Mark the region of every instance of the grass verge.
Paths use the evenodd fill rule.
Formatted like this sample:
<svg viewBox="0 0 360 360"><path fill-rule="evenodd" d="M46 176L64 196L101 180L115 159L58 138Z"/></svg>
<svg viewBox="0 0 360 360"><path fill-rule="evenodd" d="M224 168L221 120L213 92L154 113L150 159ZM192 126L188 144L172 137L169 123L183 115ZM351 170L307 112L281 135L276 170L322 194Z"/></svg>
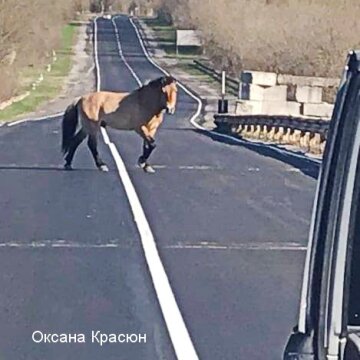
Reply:
<svg viewBox="0 0 360 360"><path fill-rule="evenodd" d="M176 27L168 23L160 18L143 18L144 23L152 29L154 33L156 42L158 43L160 48L165 51L165 52L168 57L182 59L193 59L197 58L201 56L201 50L196 47L181 47L176 55Z"/></svg>
<svg viewBox="0 0 360 360"><path fill-rule="evenodd" d="M74 43L77 26L73 24L67 24L62 30L61 44L57 50L57 60L52 64L52 68L50 72L47 72L45 68L35 68L27 67L20 72L21 85L19 91L20 94L24 93L31 90L32 83L38 78L41 73L44 75L44 80L38 85L36 89L31 91L29 96L23 100L13 104L1 111L0 112L0 122L9 121L15 118L26 113L34 111L43 103L57 96L61 91L65 80L71 68L72 59L72 47Z"/></svg>
<svg viewBox="0 0 360 360"><path fill-rule="evenodd" d="M160 18L142 18L144 23L153 30L155 39L160 48L162 48L166 53L166 58L176 58L177 60L176 67L189 75L197 78L206 84L216 87L220 87L220 82L216 79L198 68L192 61L196 59L200 61L203 57L199 48L189 47L182 48L178 55L176 53L176 49L175 45L176 41L176 28Z"/></svg>
<svg viewBox="0 0 360 360"><path fill-rule="evenodd" d="M184 62L177 64L177 68L181 69L182 70L188 74L192 76L196 76L198 78L203 80L210 84L218 84L219 82L211 76L202 71L193 64L194 63L188 62Z"/></svg>

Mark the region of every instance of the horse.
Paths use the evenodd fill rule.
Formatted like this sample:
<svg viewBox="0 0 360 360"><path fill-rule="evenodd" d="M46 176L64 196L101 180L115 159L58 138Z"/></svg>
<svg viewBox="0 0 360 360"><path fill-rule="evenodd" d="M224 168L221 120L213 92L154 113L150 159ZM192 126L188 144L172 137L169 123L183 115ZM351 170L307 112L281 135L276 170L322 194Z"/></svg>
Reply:
<svg viewBox="0 0 360 360"><path fill-rule="evenodd" d="M110 127L115 129L135 131L143 140L143 153L138 159L138 164L146 173L154 173L155 169L147 162L155 147L155 135L163 120L164 112L171 114L175 113L177 98L177 86L175 78L171 76L164 76L151 81L131 92L115 92L101 91L89 93L77 99L66 108L62 121L62 149L65 159L64 169L72 170L72 162L76 149L88 135L88 145L98 170L108 172L108 167L100 157L97 150L97 140L100 127ZM79 123L81 128L76 132Z"/></svg>

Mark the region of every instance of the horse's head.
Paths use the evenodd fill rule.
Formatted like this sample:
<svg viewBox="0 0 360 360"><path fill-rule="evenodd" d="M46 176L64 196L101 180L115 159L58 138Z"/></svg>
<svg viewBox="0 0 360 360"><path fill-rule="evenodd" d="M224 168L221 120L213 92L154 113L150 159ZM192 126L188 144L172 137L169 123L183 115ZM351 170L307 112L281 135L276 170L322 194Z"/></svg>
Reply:
<svg viewBox="0 0 360 360"><path fill-rule="evenodd" d="M165 94L166 98L166 112L170 114L174 114L175 112L177 100L177 86L176 81L173 77L169 76L166 76L161 79L162 91Z"/></svg>

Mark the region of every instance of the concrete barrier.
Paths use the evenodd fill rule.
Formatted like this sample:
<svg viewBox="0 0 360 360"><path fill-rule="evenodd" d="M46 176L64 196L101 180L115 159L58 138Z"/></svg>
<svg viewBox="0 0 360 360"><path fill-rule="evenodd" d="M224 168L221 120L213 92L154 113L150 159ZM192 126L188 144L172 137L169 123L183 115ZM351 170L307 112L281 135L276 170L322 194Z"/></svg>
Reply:
<svg viewBox="0 0 360 360"><path fill-rule="evenodd" d="M301 104L295 102L283 101L260 101L248 100L250 101L242 100L238 100L236 104L235 113L238 115L256 115L267 114L277 116L275 115L294 116L301 116Z"/></svg>
<svg viewBox="0 0 360 360"><path fill-rule="evenodd" d="M302 76L298 76L283 74L278 74L277 79L277 84L282 85L294 85L299 86L324 87L338 87L340 82L340 79L331 78L315 77Z"/></svg>
<svg viewBox="0 0 360 360"><path fill-rule="evenodd" d="M235 109L235 113L237 114L246 115L261 114L262 112L262 103L258 101L249 101L239 100L236 102Z"/></svg>
<svg viewBox="0 0 360 360"><path fill-rule="evenodd" d="M287 115L297 117L301 116L328 119L331 117L333 108L331 104L322 101L324 89L333 88L339 85L339 79L312 77L304 77L263 72L255 71L243 71L240 76L239 97L239 101L236 106L236 114L241 115Z"/></svg>
<svg viewBox="0 0 360 360"><path fill-rule="evenodd" d="M297 102L302 103L321 103L322 101L322 88L320 87L304 86L297 86L296 88L295 97Z"/></svg>
<svg viewBox="0 0 360 360"><path fill-rule="evenodd" d="M287 98L287 86L284 85L276 86L265 87L258 85L250 83L240 82L240 89L239 98L242 100L266 101L280 101L284 102Z"/></svg>
<svg viewBox="0 0 360 360"><path fill-rule="evenodd" d="M305 103L304 105L303 103L303 109L302 111L303 115L308 116L314 117L329 118L331 117L333 111L334 105L326 103L316 104Z"/></svg>
<svg viewBox="0 0 360 360"><path fill-rule="evenodd" d="M277 83L277 75L278 74L269 72L253 71L243 71L240 77L240 81L245 83L258 85L265 86L275 86Z"/></svg>
<svg viewBox="0 0 360 360"><path fill-rule="evenodd" d="M262 103L262 114L268 114L276 116L276 115L293 116L300 116L301 114L301 104L295 102L285 101L279 102L271 101L267 101Z"/></svg>

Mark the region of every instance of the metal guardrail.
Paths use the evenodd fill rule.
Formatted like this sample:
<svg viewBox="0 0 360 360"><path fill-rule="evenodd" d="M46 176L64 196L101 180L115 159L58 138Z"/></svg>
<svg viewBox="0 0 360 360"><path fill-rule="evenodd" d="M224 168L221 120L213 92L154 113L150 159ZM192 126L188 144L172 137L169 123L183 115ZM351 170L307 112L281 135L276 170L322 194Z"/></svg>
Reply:
<svg viewBox="0 0 360 360"><path fill-rule="evenodd" d="M197 60L194 60L194 64L196 68L207 74L216 80L220 82L222 81L222 72L214 69ZM238 95L239 89L239 80L233 78L228 76L226 76L226 84L227 88L229 88L234 95Z"/></svg>
<svg viewBox="0 0 360 360"><path fill-rule="evenodd" d="M279 129L281 128L292 131L297 130L303 133L309 132L315 134L320 134L322 138L326 140L329 127L329 121L318 119L310 119L287 116L254 115L248 115L250 116L242 115L215 114L214 116L216 125L219 131L231 132L234 128L242 126L256 126Z"/></svg>

